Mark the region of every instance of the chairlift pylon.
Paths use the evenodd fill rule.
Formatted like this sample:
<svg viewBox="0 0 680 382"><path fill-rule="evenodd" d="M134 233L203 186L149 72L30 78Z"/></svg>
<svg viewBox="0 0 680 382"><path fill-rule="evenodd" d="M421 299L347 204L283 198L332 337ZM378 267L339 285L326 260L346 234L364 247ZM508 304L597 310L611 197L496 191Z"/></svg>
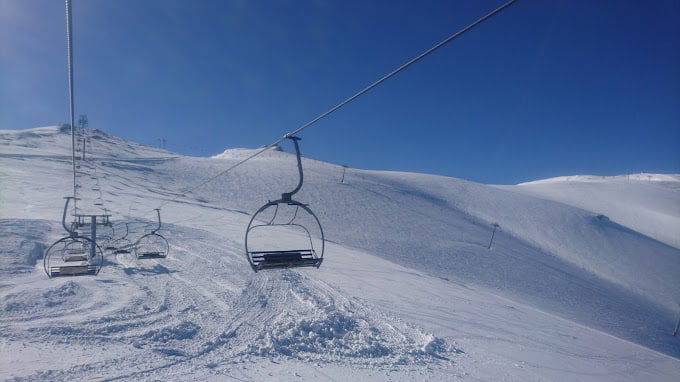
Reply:
<svg viewBox="0 0 680 382"><path fill-rule="evenodd" d="M245 239L245 249L247 258L252 268L256 272L263 269L273 269L307 267L314 267L319 268L322 262L325 249L325 242L323 230L318 218L307 205L291 198L302 188L304 178L299 145L299 137L288 135L287 138L293 141L295 147L299 179L298 185L291 192L283 193L281 199L270 201L264 205L253 214L246 230ZM266 228L294 228L302 232L310 244L302 249L282 249L254 250L252 240L252 233L257 230ZM295 222L300 209L312 217L319 230L321 244L319 253L314 247L314 240L308 228L302 224ZM288 206L295 207L293 217L286 222L277 223L276 221L280 206ZM273 217L267 222L260 224L253 224L258 216L273 206L274 210Z"/></svg>
<svg viewBox="0 0 680 382"><path fill-rule="evenodd" d="M90 238L79 234L73 227L79 225L75 221L69 228L66 223L66 218L69 202L74 197L65 197L66 200L62 217L62 225L69 235L58 240L49 247L45 253L43 260L44 270L48 277L66 276L97 275L103 265L103 253L100 247Z"/></svg>
<svg viewBox="0 0 680 382"><path fill-rule="evenodd" d="M157 216L157 226L149 233L144 235L134 243L134 248L137 259L151 259L166 258L169 253L169 244L166 238L157 232L161 227L162 223L161 222L160 209L155 209Z"/></svg>

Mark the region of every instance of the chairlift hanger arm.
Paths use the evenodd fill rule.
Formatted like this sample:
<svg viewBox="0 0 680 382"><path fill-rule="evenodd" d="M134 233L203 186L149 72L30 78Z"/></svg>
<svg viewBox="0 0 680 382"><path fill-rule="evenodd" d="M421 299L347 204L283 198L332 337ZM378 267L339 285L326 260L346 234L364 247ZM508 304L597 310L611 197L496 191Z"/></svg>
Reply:
<svg viewBox="0 0 680 382"><path fill-rule="evenodd" d="M76 237L77 235L76 231L73 230L66 225L66 217L68 209L68 204L69 206L70 200L74 198L70 196L64 198L66 199L62 217L62 225L67 232L68 232L71 237Z"/></svg>
<svg viewBox="0 0 680 382"><path fill-rule="evenodd" d="M292 195L296 194L301 188L303 184L303 180L304 180L300 149L298 141L302 140L299 137L291 135L286 135L285 137L293 141L295 147L297 164L299 176L299 181L295 189L290 192L282 194L282 200L285 202L292 200Z"/></svg>
<svg viewBox="0 0 680 382"><path fill-rule="evenodd" d="M161 228L161 224L160 209L155 209L155 210L157 214L157 227L150 233L155 234Z"/></svg>

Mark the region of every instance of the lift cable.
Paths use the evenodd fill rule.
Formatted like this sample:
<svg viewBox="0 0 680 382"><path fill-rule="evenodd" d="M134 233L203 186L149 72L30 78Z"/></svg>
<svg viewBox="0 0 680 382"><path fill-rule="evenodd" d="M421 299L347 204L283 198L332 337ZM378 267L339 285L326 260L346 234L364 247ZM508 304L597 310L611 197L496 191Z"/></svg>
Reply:
<svg viewBox="0 0 680 382"><path fill-rule="evenodd" d="M71 0L65 0L66 6L67 40L68 60L68 70L69 92L70 122L71 131L72 155L73 185L73 196L74 210L76 210L77 203L76 190L77 186L76 175L75 150L75 130L74 91L73 64L73 48L72 29Z"/></svg>
<svg viewBox="0 0 680 382"><path fill-rule="evenodd" d="M185 196L190 192L201 187L226 174L246 162L258 156L267 150L276 146L280 143L292 136L296 135L359 97L373 89L385 81L447 44L514 4L518 0L510 0L452 35L448 37L422 53L379 79L320 115L292 131L287 133L283 136L272 143L263 147L241 161L187 189L183 193L176 197L160 204L157 208L160 208Z"/></svg>

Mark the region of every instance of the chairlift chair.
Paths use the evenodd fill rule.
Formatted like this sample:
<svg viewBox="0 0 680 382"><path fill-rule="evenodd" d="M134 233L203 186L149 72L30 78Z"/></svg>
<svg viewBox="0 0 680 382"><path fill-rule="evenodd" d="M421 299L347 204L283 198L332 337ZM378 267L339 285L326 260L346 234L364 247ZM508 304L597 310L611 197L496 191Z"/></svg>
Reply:
<svg viewBox="0 0 680 382"><path fill-rule="evenodd" d="M120 238L115 240L113 245L115 248L113 254L131 254L132 245L131 241L127 237L129 233L129 226L128 228L129 223L125 223L126 230L124 235Z"/></svg>
<svg viewBox="0 0 680 382"><path fill-rule="evenodd" d="M105 225L106 227L110 227L110 233L104 233L101 237L103 242L105 243L104 250L113 251L117 250L115 244L114 246L115 238L115 230L113 224L109 221L107 220Z"/></svg>
<svg viewBox="0 0 680 382"><path fill-rule="evenodd" d="M152 259L167 258L169 251L169 244L166 238L157 232L161 227L160 209L154 209L157 213L157 226L151 232L140 237L134 245L134 248L137 259Z"/></svg>
<svg viewBox="0 0 680 382"><path fill-rule="evenodd" d="M294 190L287 193L283 193L281 199L269 202L264 205L253 214L246 230L245 239L245 249L247 258L254 272L265 269L273 269L307 267L314 267L319 268L322 262L325 248L325 241L322 227L317 217L307 205L292 199L293 195L301 189L303 182L303 173L299 143L300 137L286 136L292 140L295 146L299 179L298 184ZM281 249L253 250L252 235L256 230L267 228L295 228L301 231L309 242L309 246L301 249ZM314 247L314 241L308 228L296 221L301 210L312 217L319 231L321 244L319 253ZM281 223L276 222L279 206L290 206L295 208L293 216L289 221ZM257 217L270 208L274 208L274 215L267 223L255 223Z"/></svg>
<svg viewBox="0 0 680 382"><path fill-rule="evenodd" d="M98 274L103 265L103 253L101 249L91 238L81 235L71 227L79 225L77 223L69 227L66 224L66 216L69 203L72 197L67 197L62 218L62 225L69 235L58 240L49 247L45 253L43 260L44 270L48 277L94 275Z"/></svg>
<svg viewBox="0 0 680 382"><path fill-rule="evenodd" d="M64 244L62 252L62 260L65 262L73 262L86 261L88 257L88 253L87 252L89 249L86 241L75 239Z"/></svg>

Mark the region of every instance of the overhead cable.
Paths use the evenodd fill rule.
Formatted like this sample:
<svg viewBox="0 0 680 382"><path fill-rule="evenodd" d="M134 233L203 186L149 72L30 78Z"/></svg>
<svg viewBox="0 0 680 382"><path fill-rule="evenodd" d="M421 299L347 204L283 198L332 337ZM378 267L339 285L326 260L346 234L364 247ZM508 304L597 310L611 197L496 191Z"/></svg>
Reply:
<svg viewBox="0 0 680 382"><path fill-rule="evenodd" d="M370 91L384 82L452 41L514 4L518 0L510 0L457 32L438 43L379 79L323 113L294 130L287 133L283 136L270 144L266 145L241 161L187 189L181 194L174 198L161 203L157 208L161 208L169 203L177 201L178 199L224 175L267 150L276 146L290 137L299 133L353 101L364 94Z"/></svg>

